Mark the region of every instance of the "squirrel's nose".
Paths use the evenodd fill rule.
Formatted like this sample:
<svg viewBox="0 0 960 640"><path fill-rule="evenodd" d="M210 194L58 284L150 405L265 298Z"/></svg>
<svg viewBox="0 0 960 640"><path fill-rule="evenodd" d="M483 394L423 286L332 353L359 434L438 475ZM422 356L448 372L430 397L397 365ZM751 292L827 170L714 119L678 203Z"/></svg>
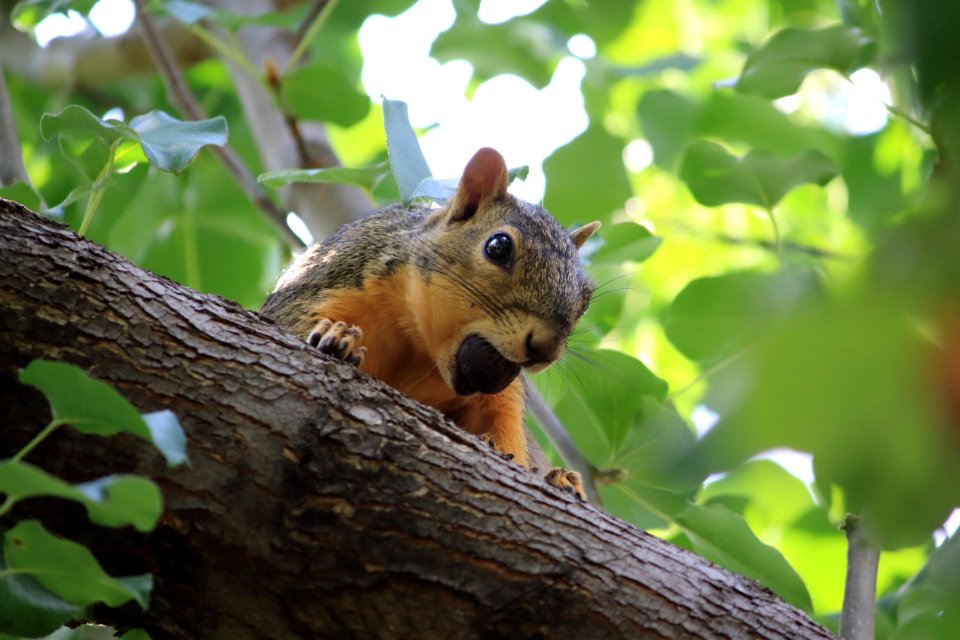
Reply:
<svg viewBox="0 0 960 640"><path fill-rule="evenodd" d="M556 357L557 347L556 340L551 336L546 339L539 337L535 339L534 332L530 331L527 336L525 342L527 361L523 366L533 366L539 364L547 364L553 361Z"/></svg>

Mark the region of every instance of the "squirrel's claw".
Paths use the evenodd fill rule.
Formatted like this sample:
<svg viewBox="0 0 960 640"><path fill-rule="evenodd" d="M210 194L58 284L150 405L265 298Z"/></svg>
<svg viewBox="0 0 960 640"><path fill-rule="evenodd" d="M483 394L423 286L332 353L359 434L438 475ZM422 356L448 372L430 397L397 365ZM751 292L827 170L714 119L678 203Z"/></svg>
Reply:
<svg viewBox="0 0 960 640"><path fill-rule="evenodd" d="M545 478L548 483L554 486L562 489L573 495L577 496L581 501L586 501L586 496L583 489L581 475L577 472L557 467L548 472Z"/></svg>
<svg viewBox="0 0 960 640"><path fill-rule="evenodd" d="M325 318L317 323L307 338L307 343L320 351L358 367L361 365L366 351L365 347L360 346L362 339L362 330L357 326L349 326L343 321L334 322Z"/></svg>

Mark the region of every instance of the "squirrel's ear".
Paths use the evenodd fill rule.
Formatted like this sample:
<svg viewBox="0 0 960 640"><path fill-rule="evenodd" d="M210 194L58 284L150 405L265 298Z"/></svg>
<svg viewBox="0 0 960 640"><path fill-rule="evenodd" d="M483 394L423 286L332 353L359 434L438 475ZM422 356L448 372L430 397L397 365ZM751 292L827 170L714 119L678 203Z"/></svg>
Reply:
<svg viewBox="0 0 960 640"><path fill-rule="evenodd" d="M585 242L601 227L601 223L598 220L578 228L570 232L570 238L578 249L582 247Z"/></svg>
<svg viewBox="0 0 960 640"><path fill-rule="evenodd" d="M485 147L477 151L468 163L464 171L452 203L448 222L467 220L474 215L484 200L496 198L505 194L508 186L508 176L506 164L500 153L493 149Z"/></svg>

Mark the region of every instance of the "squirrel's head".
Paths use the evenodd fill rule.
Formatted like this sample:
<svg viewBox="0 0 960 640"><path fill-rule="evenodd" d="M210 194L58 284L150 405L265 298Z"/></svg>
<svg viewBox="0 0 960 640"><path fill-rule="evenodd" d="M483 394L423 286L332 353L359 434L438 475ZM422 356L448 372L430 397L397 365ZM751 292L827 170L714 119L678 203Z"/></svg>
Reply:
<svg viewBox="0 0 960 640"><path fill-rule="evenodd" d="M428 216L422 252L418 252L418 270L429 285L430 296L421 300L421 324L443 379L457 394L497 393L511 383L523 368L535 372L546 368L560 356L575 325L586 310L594 285L579 264L578 250L601 225L596 221L568 233L541 207L520 200L507 193L508 179L506 164L498 151L483 147L468 162L454 199Z"/></svg>

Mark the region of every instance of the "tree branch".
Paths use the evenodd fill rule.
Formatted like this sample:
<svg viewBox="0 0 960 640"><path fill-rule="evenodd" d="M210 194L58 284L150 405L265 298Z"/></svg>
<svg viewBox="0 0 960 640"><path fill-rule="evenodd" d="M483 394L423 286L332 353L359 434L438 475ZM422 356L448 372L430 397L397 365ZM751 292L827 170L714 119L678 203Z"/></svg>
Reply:
<svg viewBox="0 0 960 640"><path fill-rule="evenodd" d="M12 109L5 81L3 65L0 61L0 186L6 186L14 183L21 182L29 184L29 179L24 164L19 139L13 119Z"/></svg>
<svg viewBox="0 0 960 640"><path fill-rule="evenodd" d="M846 578L843 605L841 615L840 636L846 640L874 640L877 576L881 548L865 528L861 518L849 513L844 520L843 528L846 532L848 545Z"/></svg>
<svg viewBox="0 0 960 640"><path fill-rule="evenodd" d="M159 480L166 508L158 529L146 537L87 526L84 513L53 507L64 523L57 529L89 543L111 572L153 571L156 583L149 614L118 610L102 616L145 625L153 638L415 637L420 638L558 637L595 638L830 638L830 634L766 589L582 504L498 455L432 411L346 365L325 358L257 316L217 297L199 294L137 268L124 259L8 201L0 201L0 423L5 424L0 457L18 449L46 422L36 394L15 383L16 370L37 356L69 361L108 381L142 410L173 409L187 434L190 466L166 471L156 453L130 438L105 439L62 431L30 453L33 461L71 481L105 473L138 472Z"/></svg>

